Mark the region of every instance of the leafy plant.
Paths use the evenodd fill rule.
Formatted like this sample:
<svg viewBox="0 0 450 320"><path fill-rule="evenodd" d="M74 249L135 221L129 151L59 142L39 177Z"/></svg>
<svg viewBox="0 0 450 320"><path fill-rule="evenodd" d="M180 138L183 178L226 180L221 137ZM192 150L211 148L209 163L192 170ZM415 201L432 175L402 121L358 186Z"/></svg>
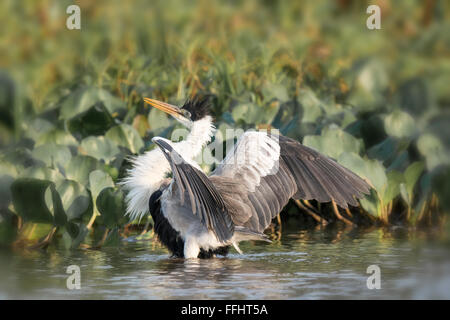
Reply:
<svg viewBox="0 0 450 320"><path fill-rule="evenodd" d="M405 17L419 17L430 8L418 0L412 5L400 1L396 6L386 5L389 13L383 20L383 32L368 33L361 25L361 14L365 8L363 2L348 7L343 0L327 7L316 2L266 2L250 1L243 6L238 2L209 1L207 8L200 8L199 3L168 0L162 6L158 1L114 4L79 5L89 17L89 26L80 33L67 31L53 14L66 11L63 2L28 2L19 6L10 1L0 3L0 15L6 31L1 43L15 43L2 51L2 69L0 75L0 245L22 244L42 246L60 244L67 249L85 246L118 245L121 238L129 236L129 228L139 224L124 217L124 194L118 184L129 165L127 158L152 148L151 138L156 135L168 137L177 123L163 113L144 104L141 97L147 96L177 104L197 94L208 95L212 104L211 112L221 133L227 128L274 128L335 159L367 180L373 187L372 192L360 201L362 207L339 211L335 206L305 202L297 213L311 213L328 221L334 217L347 223L369 222L418 224L449 211L450 124L448 78L450 67L445 56L448 38L444 32L435 32L449 27L449 5L446 1L434 2L433 28L421 21L405 21ZM27 19L28 13L35 13L40 19ZM116 28L124 22L127 28Z"/></svg>

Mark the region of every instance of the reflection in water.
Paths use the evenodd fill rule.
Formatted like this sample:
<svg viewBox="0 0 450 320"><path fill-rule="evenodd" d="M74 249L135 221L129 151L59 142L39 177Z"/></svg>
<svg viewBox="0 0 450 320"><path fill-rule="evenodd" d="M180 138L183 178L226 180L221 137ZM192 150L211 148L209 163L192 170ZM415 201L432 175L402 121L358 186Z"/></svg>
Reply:
<svg viewBox="0 0 450 320"><path fill-rule="evenodd" d="M127 299L178 299L255 299L374 298L450 298L450 255L448 249L437 240L427 241L403 229L390 230L351 228L338 228L329 226L315 230L284 229L282 238L270 244L262 243L246 243L241 246L245 253L241 255L233 253L227 257L207 260L188 260L168 258L168 252L150 242L125 242L121 248L105 248L101 250L81 250L67 251L54 249L47 251L0 251L0 298L8 298ZM377 264L381 267L382 290L368 290L366 284L368 275L366 271L370 264ZM66 285L67 276L66 268L74 264L81 267L81 290L67 290Z"/></svg>

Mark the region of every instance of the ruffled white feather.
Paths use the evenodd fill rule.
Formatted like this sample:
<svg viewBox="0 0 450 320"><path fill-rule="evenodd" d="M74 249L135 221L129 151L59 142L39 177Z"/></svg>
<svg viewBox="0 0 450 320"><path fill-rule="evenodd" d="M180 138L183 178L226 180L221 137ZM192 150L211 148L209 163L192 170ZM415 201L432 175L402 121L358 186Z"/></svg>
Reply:
<svg viewBox="0 0 450 320"><path fill-rule="evenodd" d="M128 191L126 198L126 203L127 207L126 212L132 220L141 218L149 213L149 200L151 195L158 190L166 177L171 171L169 163L159 148L156 148L132 159L132 168L128 170L127 175L120 183L124 189ZM210 116L206 117L194 122L188 135L185 140L178 142L174 142L168 141L173 148L188 162L198 167L194 160L200 153L205 145L210 142L215 129Z"/></svg>

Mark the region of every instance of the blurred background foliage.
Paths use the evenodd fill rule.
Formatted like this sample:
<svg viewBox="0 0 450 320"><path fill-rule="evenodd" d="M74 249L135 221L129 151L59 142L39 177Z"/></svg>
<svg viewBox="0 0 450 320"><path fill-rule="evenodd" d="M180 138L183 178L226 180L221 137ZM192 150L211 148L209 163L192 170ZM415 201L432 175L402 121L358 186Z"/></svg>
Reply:
<svg viewBox="0 0 450 320"><path fill-rule="evenodd" d="M361 202L362 207L334 212L332 206L301 202L286 209L284 214L309 215L329 222L337 219L352 224L372 223L387 225L433 226L442 222L450 208L450 3L444 0L364 1L345 0L325 1L174 1L7 1L0 2L0 17L3 26L0 38L0 245L44 247L55 242L67 248L119 245L121 239L143 230L141 237L152 236L147 230L150 221L130 222L124 215L123 192L117 185L129 164L126 157L152 148L150 138L156 135L168 137L177 124L159 111L150 109L141 99L146 96L178 104L197 94L209 96L218 129L222 132L228 128L279 128L281 132L332 157L370 181L375 190ZM368 4L379 4L382 14L382 30L367 30ZM75 3L81 7L81 30L68 30L66 8Z"/></svg>

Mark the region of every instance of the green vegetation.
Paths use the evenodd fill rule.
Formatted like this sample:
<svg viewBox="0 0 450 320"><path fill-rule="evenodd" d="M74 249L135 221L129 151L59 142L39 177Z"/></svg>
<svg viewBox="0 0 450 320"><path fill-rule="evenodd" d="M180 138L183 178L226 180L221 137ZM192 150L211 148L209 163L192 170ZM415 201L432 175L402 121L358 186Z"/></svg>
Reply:
<svg viewBox="0 0 450 320"><path fill-rule="evenodd" d="M124 214L124 192L117 186L128 165L127 156L140 153L153 147L150 140L155 135L168 137L177 124L157 110L151 110L141 99L146 96L178 104L195 94L210 95L218 130L232 128L273 127L332 157L370 181L374 188L373 193L361 201L361 208L337 212L333 206L304 201L288 208L285 213L308 214L331 221L337 217L347 223L426 226L438 225L450 208L450 90L450 4L446 1L377 1L382 11L382 30L371 31L365 28L367 1L287 2L253 1L164 1L102 2L79 1L82 15L81 31L65 29L66 8L72 1L1 1L0 12L3 29L0 44L0 200L0 245L33 245L39 248L55 242L66 247L118 245L120 239L140 230L147 221L129 223Z"/></svg>

